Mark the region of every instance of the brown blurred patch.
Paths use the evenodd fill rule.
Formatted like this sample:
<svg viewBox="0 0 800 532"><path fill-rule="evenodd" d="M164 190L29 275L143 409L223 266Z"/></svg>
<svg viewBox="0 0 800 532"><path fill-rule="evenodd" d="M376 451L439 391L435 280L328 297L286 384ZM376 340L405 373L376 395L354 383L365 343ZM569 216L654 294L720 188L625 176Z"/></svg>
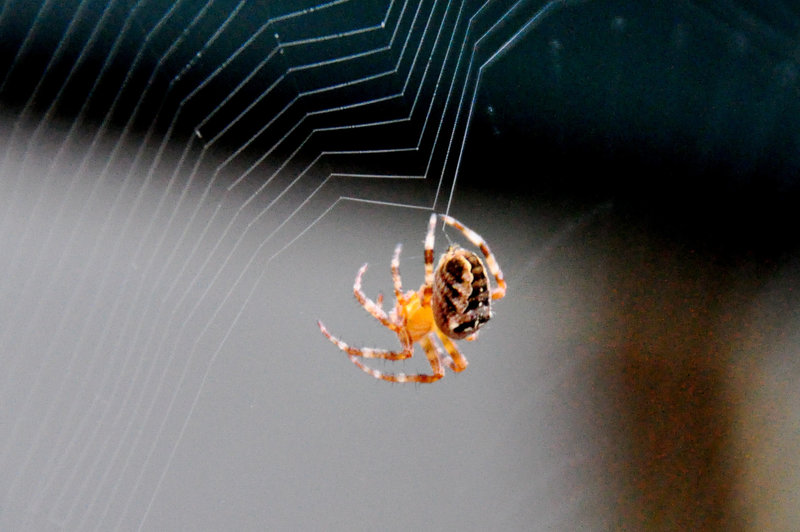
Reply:
<svg viewBox="0 0 800 532"><path fill-rule="evenodd" d="M719 259L616 222L611 231L591 245L589 262L594 265L594 293L587 295L594 320L589 349L574 355L581 358L568 386L577 396L571 412L579 420L577 429L594 439L586 458L577 462L584 485L576 488L605 494L591 497L596 505L588 521L623 530L740 530L746 526L739 504L741 490L742 448L735 442L743 398L740 392L741 358L735 355L761 335L761 328L752 325L752 303L772 265L753 260Z"/></svg>

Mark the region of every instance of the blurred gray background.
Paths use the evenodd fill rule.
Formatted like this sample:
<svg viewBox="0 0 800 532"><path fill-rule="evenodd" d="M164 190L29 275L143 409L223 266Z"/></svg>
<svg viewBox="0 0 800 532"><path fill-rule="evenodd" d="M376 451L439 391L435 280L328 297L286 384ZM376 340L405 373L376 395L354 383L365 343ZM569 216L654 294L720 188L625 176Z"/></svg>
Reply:
<svg viewBox="0 0 800 532"><path fill-rule="evenodd" d="M110 1L36 2L7 0L0 8L0 363L0 530L577 530L793 530L800 524L798 473L800 458L797 213L799 148L797 34L800 12L787 2L556 2L240 1ZM430 386L398 385L371 379L320 334L315 320L352 345L395 348L398 340L358 306L351 293L356 270L366 261L365 292L391 300L390 258L396 243L405 244L400 267L408 290L423 282L422 242L431 210L451 214L487 238L510 286L478 340L459 344L471 366ZM371 364L386 371L428 371L422 352L407 362ZM436 230L438 253L461 235Z"/></svg>

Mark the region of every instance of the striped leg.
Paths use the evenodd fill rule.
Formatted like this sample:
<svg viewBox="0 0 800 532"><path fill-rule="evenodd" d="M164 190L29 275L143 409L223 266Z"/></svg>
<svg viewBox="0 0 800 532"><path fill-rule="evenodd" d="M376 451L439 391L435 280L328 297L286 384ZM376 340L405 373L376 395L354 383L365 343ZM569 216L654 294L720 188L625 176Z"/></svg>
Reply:
<svg viewBox="0 0 800 532"><path fill-rule="evenodd" d="M449 355L444 358L444 362L455 372L460 372L466 369L468 365L467 359L461 354L456 346L451 339L446 336L437 329L436 332L438 337Z"/></svg>
<svg viewBox="0 0 800 532"><path fill-rule="evenodd" d="M402 282L399 269L400 260L399 259L402 248L402 244L398 244L395 249L391 264L391 270L393 281L395 296L398 306L404 306L406 302L402 290Z"/></svg>
<svg viewBox="0 0 800 532"><path fill-rule="evenodd" d="M355 297L365 310L379 321L386 327L392 330L396 333L400 334L401 328L396 324L390 320L380 304L374 302L363 293L362 288L362 277L366 270L368 265L364 264L358 271L353 288ZM382 301L382 296L379 296L379 301Z"/></svg>
<svg viewBox="0 0 800 532"><path fill-rule="evenodd" d="M436 214L432 213L429 219L429 226L424 243L424 256L425 276L424 283L420 290L421 294L422 306L429 306L432 295L432 290L434 279L434 234L436 223Z"/></svg>
<svg viewBox="0 0 800 532"><path fill-rule="evenodd" d="M395 374L385 373L368 367L355 355L350 354L349 357L352 362L368 374L376 378L392 382L406 382L431 383L439 380L446 374L441 362L443 354L439 348L432 342L429 336L425 336L419 341L427 356L434 374L413 374L397 373Z"/></svg>
<svg viewBox="0 0 800 532"><path fill-rule="evenodd" d="M453 218L447 215L439 215L445 223L457 229L474 245L479 248L485 257L490 271L496 279L497 287L492 287L492 299L499 299L505 296L507 286L500 268L486 241L479 235Z"/></svg>
<svg viewBox="0 0 800 532"><path fill-rule="evenodd" d="M352 361L354 357L373 358L377 358L389 360L403 360L409 358L413 355L413 345L404 340L403 350L399 352L373 348L356 348L351 346L329 333L322 323L319 320L317 323L322 333L333 343L343 351L345 351L350 357Z"/></svg>

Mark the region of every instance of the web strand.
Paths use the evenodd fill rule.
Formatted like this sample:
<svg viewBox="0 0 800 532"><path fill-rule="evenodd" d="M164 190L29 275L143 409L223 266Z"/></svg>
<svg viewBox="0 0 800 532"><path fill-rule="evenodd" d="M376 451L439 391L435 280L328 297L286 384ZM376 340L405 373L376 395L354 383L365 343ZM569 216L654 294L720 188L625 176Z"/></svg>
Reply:
<svg viewBox="0 0 800 532"><path fill-rule="evenodd" d="M0 342L10 353L0 385L1 400L22 397L0 442L0 474L9 479L0 495L0 509L20 506L60 527L83 529L146 528L149 515L213 367L275 261L312 233L332 211L355 203L381 208L450 212L482 78L493 63L558 10L580 2L430 0L369 2L335 0L284 12L281 2L257 2L112 0L102 5L86 0L75 5L14 118L0 161L4 209L0 229L4 250L0 294L13 293L30 302L22 313L0 322ZM53 1L39 3L0 83L0 95L12 94L34 46L40 45L56 13ZM32 496L24 504L16 500L33 477ZM0 3L0 24L12 17L10 3ZM39 160L42 143L48 143L52 155L43 163ZM32 428L26 421L44 404L43 414ZM73 111L68 126L57 127L66 110ZM32 197L22 216L14 207ZM55 315L52 294L62 290ZM49 329L40 341L43 322Z"/></svg>

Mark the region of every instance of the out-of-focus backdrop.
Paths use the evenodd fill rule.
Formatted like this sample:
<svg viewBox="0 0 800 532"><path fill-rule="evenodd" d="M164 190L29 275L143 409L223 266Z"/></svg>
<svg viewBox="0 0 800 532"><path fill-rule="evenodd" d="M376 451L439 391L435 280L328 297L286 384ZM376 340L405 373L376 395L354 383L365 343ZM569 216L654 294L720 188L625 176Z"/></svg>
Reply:
<svg viewBox="0 0 800 532"><path fill-rule="evenodd" d="M0 530L578 530L792 530L800 526L800 410L798 213L800 154L799 8L786 1L648 2L628 1L256 0L5 0L0 9ZM469 370L426 386L389 384L367 377L318 332L316 319L352 345L395 348L396 338L360 308L351 294L355 273L366 261L365 291L391 304L389 262L396 243L404 243L401 268L407 288L418 288L423 276L422 241L430 211L447 212L486 237L510 285L477 342L460 342ZM422 353L407 362L373 364L384 371L427 371ZM462 238L456 231L437 229L437 251Z"/></svg>

